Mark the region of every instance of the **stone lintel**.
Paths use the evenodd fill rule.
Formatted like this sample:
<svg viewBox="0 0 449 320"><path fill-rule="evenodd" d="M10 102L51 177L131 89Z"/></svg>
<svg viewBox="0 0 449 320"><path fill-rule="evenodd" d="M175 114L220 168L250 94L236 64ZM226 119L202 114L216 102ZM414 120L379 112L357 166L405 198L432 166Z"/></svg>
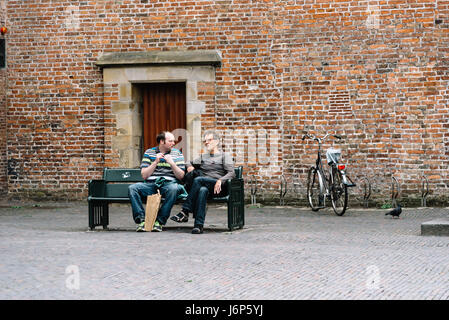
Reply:
<svg viewBox="0 0 449 320"><path fill-rule="evenodd" d="M214 50L197 50L183 51L175 50L173 51L150 51L128 52L121 52L105 53L96 61L96 65L102 67L111 67L135 65L211 65L220 68L222 59L218 51Z"/></svg>

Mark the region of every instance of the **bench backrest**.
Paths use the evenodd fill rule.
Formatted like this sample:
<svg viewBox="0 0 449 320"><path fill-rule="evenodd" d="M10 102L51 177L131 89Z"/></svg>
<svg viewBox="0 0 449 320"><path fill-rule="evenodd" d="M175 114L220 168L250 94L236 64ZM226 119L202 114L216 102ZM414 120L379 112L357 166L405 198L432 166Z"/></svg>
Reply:
<svg viewBox="0 0 449 320"><path fill-rule="evenodd" d="M128 197L128 186L133 183L139 182L143 182L144 180L141 175L141 169L117 168L104 168L103 178L107 183L105 187L105 196L111 198L124 198ZM242 178L242 167L240 166L235 168L235 172L236 178Z"/></svg>
<svg viewBox="0 0 449 320"><path fill-rule="evenodd" d="M144 180L141 175L141 169L121 168L104 168L103 179L107 182L105 188L105 197L112 198L128 198L128 189L129 185L138 182L143 182Z"/></svg>
<svg viewBox="0 0 449 320"><path fill-rule="evenodd" d="M107 182L128 182L132 183L139 182L143 182L144 180L141 175L141 170L139 169L117 168L105 168L103 175L103 179Z"/></svg>
<svg viewBox="0 0 449 320"><path fill-rule="evenodd" d="M141 169L113 168L105 168L103 175L103 179L107 182L143 182L144 180L141 175ZM242 166L240 166L235 168L235 172L236 178L242 178Z"/></svg>

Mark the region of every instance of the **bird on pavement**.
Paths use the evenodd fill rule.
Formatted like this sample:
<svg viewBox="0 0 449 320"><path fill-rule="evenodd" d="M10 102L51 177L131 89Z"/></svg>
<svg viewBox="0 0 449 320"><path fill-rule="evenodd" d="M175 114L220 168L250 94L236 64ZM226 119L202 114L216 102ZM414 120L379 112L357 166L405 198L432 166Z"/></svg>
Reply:
<svg viewBox="0 0 449 320"><path fill-rule="evenodd" d="M396 208L390 211L385 214L387 217L387 215L391 215L394 218L395 217L399 218L400 213L401 215L402 209L402 208L400 204L398 204Z"/></svg>

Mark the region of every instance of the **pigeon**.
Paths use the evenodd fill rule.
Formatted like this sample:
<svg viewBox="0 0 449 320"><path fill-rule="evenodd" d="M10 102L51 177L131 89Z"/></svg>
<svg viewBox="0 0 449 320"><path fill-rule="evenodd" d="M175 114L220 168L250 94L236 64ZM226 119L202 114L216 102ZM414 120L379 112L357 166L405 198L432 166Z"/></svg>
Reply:
<svg viewBox="0 0 449 320"><path fill-rule="evenodd" d="M396 208L390 211L385 214L387 217L387 215L391 215L394 218L395 217L399 218L400 213L401 215L402 209L402 208L400 204L398 204Z"/></svg>

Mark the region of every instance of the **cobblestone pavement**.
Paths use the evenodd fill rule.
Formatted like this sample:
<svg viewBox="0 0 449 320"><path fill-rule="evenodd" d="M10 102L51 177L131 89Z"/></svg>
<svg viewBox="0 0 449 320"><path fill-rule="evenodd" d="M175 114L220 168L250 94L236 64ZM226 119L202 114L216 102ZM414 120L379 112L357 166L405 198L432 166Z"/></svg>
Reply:
<svg viewBox="0 0 449 320"><path fill-rule="evenodd" d="M386 210L374 209L349 209L344 216L338 217L329 209L313 212L306 208L277 207L247 208L245 229L232 232L226 230L226 210L221 207L209 207L205 234L191 235L192 220L181 227L170 220L162 233L136 233L129 205L119 205L111 207L110 230L87 231L87 204L76 202L20 205L4 204L0 207L0 299L198 299L202 300L215 299L407 299L449 299L449 237L420 236L421 222L448 217L449 208L405 208L399 220L384 216Z"/></svg>

